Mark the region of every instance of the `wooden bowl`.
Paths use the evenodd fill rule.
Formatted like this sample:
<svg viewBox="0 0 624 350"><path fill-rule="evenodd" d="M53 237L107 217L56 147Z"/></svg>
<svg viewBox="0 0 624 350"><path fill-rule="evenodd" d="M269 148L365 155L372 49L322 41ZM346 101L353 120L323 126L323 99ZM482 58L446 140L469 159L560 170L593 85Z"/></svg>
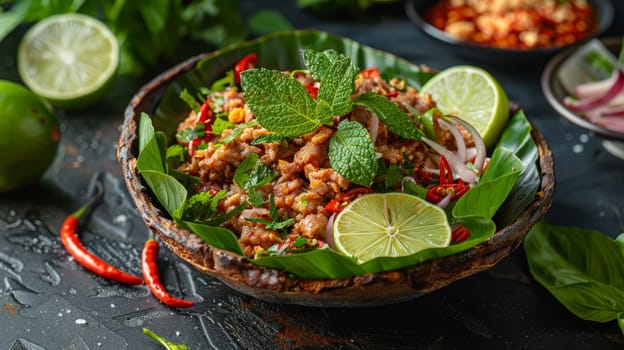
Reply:
<svg viewBox="0 0 624 350"><path fill-rule="evenodd" d="M457 254L427 261L418 265L394 271L337 279L310 280L294 278L284 271L258 267L241 256L208 245L192 232L178 228L156 201L136 169L138 149L137 129L140 113L151 114L155 128L172 135L179 120L188 114L188 109L178 96L181 89L202 86L219 77L241 57L250 52L257 52L259 57L272 57L275 65L285 67L296 59L300 48L326 49L332 48L350 55L360 67L376 66L382 69L390 68L395 69L408 79L422 73L419 67L392 55L359 44L351 40L316 31L305 30L274 34L230 48L193 57L159 75L140 90L133 98L125 111L123 126L119 141L117 155L122 167L125 181L139 213L149 229L180 257L201 271L221 281L235 290L270 302L296 304L321 307L357 307L390 304L414 298L491 267L515 250L522 242L527 232L550 208L554 190L554 171L552 155L542 134L533 127L532 136L539 151L538 168L541 178L536 198L518 215L508 219L509 223L500 229L491 237L475 247Z"/></svg>

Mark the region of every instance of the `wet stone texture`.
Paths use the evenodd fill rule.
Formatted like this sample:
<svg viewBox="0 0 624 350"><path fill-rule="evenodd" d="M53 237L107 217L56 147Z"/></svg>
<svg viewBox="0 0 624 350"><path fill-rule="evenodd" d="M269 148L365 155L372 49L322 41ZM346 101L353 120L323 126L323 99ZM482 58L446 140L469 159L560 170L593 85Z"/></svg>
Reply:
<svg viewBox="0 0 624 350"><path fill-rule="evenodd" d="M314 308L266 303L233 291L219 281L200 273L179 259L163 246L159 256L159 266L164 284L174 295L195 301L197 306L182 310L168 308L155 299L145 285L126 287L97 277L76 264L61 246L58 233L65 216L80 207L93 194L96 181L103 185L104 197L84 220L79 232L86 247L106 260L127 271L140 275L140 249L149 234L126 191L115 155L117 138L125 106L142 81L120 81L114 94L95 108L74 112L60 111L62 142L57 159L40 183L22 192L0 195L0 349L16 350L63 349L161 349L160 345L143 335L142 328L147 327L174 342L187 344L190 349L593 349L620 349L624 341L615 322L602 324L582 321L571 314L530 277L522 247L493 268L412 301L380 307L345 309ZM554 152L557 180L555 201L546 219L553 223L590 227L614 236L623 228L624 165L604 149L599 138L587 134L559 118L546 104L539 90L540 67L533 67L530 74L518 74L517 70L494 66L490 69L501 81L511 97L521 103L530 119L544 134ZM439 68L461 63L476 63L449 54L428 40L409 23L401 9L362 18L325 19L297 9L294 1L278 7L298 27L326 30L402 56L409 60ZM18 40L14 36L0 43L0 79L17 79L13 57ZM272 5L270 1L242 1L241 9L248 12ZM177 62L197 52L180 52ZM612 32L621 34L624 30L621 24Z"/></svg>

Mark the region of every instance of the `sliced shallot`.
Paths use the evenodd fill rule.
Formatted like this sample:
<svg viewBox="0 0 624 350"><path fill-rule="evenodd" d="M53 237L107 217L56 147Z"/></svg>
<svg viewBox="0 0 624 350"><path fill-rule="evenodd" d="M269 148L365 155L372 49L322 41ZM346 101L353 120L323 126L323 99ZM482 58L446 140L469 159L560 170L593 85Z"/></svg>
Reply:
<svg viewBox="0 0 624 350"><path fill-rule="evenodd" d="M480 134L474 127L464 120L455 116L451 116L451 118L461 125L471 136L475 145L476 153L474 163L473 163L475 167L480 173L483 168L487 156L487 149L485 144Z"/></svg>
<svg viewBox="0 0 624 350"><path fill-rule="evenodd" d="M453 124L449 123L442 118L437 118L438 124L443 128L447 130L451 133L455 140L457 148L457 155L460 161L465 163L467 158L466 157L466 145L463 136L458 128Z"/></svg>
<svg viewBox="0 0 624 350"><path fill-rule="evenodd" d="M454 174L467 183L475 183L477 180L477 174L467 167L465 163L460 160L455 153L447 149L443 146L423 136L422 141L432 148L437 152L445 157L453 171Z"/></svg>
<svg viewBox="0 0 624 350"><path fill-rule="evenodd" d="M595 97L584 98L576 100L570 97L564 98L563 103L571 110L575 112L585 112L606 105L620 93L624 88L624 74L620 69L615 72L617 76L613 83L605 93Z"/></svg>

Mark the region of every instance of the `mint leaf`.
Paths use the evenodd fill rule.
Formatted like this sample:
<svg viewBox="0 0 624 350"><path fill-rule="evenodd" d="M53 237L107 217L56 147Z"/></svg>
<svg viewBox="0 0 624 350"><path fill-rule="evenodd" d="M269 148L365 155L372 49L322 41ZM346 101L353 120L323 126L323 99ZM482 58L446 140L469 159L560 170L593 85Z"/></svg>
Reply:
<svg viewBox="0 0 624 350"><path fill-rule="evenodd" d="M332 116L342 116L350 112L352 107L351 96L354 90L354 79L358 71L357 67L353 65L352 59L333 50L326 50L322 52L307 49L303 51L304 62L310 73L315 80L320 82L318 96L318 100L327 102L331 109ZM329 121L324 122L329 124Z"/></svg>
<svg viewBox="0 0 624 350"><path fill-rule="evenodd" d="M423 135L421 131L416 128L413 122L406 113L405 113L394 103L390 101L385 97L372 92L368 92L358 96L354 102L355 105L361 106L376 114L378 118L382 121L388 130L406 139L420 139Z"/></svg>
<svg viewBox="0 0 624 350"><path fill-rule="evenodd" d="M351 96L354 90L354 78L357 72L350 58L346 57L337 61L328 68L320 83L318 94L318 100L327 101L331 108L333 115L340 116L344 115L351 111L352 107Z"/></svg>
<svg viewBox="0 0 624 350"><path fill-rule="evenodd" d="M327 71L331 66L335 62L341 58L344 58L345 56L334 50L325 50L321 52L310 49L303 49L303 55L304 63L310 72L313 78L317 81L322 81Z"/></svg>
<svg viewBox="0 0 624 350"><path fill-rule="evenodd" d="M268 130L289 137L295 137L316 130L322 123L315 112L316 106L316 101L310 97L303 85L290 76L279 71L262 68L247 70L241 73L241 84L248 106L255 115L258 123Z"/></svg>
<svg viewBox="0 0 624 350"><path fill-rule="evenodd" d="M331 167L351 182L365 186L370 186L377 172L378 166L374 148L368 132L362 125L357 122L351 122L344 120L338 126L338 131L329 139L329 151L328 151Z"/></svg>

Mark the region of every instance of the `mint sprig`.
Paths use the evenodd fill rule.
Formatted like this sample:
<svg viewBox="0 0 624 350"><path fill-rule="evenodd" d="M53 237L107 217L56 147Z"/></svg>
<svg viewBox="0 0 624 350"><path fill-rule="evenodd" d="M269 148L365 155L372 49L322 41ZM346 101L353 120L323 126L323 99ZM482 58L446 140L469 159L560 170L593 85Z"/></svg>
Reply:
<svg viewBox="0 0 624 350"><path fill-rule="evenodd" d="M249 108L254 113L259 124L270 132L288 138L297 137L314 131L322 125L333 126L334 116L341 117L351 112L355 105L363 107L375 114L386 126L388 130L406 139L420 139L422 135L408 115L386 97L373 93L364 93L352 102L352 95L355 89L355 78L359 70L353 63L351 58L332 50L318 51L307 49L302 51L304 63L312 76L319 84L317 99L312 98L302 84L291 76L280 71L261 68L248 70L241 73L241 85ZM367 130L360 123L343 121L339 124L338 130L329 141L329 158L332 168L353 183L370 186L377 173L378 167L373 143Z"/></svg>

